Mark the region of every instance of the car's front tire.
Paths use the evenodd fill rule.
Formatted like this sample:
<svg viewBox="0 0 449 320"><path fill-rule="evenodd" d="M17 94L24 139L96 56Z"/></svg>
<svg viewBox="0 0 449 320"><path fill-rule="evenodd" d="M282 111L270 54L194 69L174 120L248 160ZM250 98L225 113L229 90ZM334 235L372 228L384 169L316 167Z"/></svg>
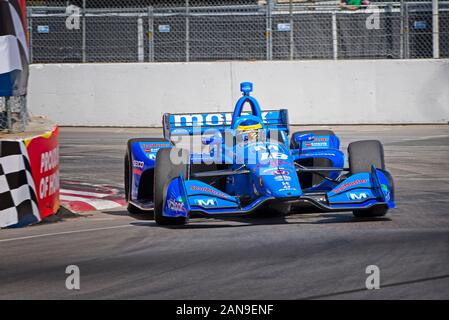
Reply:
<svg viewBox="0 0 449 320"><path fill-rule="evenodd" d="M349 167L351 175L356 173L365 172L370 172L372 165L379 169L385 170L384 150L382 145L380 141L376 140L364 140L350 143L348 147Z"/></svg>
<svg viewBox="0 0 449 320"><path fill-rule="evenodd" d="M367 140L363 141L358 141L349 144L348 149L350 175L363 172L370 172L373 165L377 168L383 170L385 169L384 150L380 141L376 140ZM378 217L385 216L388 210L388 206L375 206L375 207L363 210L354 210L353 212L354 216L363 218Z"/></svg>
<svg viewBox="0 0 449 320"><path fill-rule="evenodd" d="M373 208L362 210L354 210L353 213L354 216L360 218L365 218L380 217L385 216L388 211L388 207L384 206L378 206Z"/></svg>
<svg viewBox="0 0 449 320"><path fill-rule="evenodd" d="M189 160L189 156L188 151L176 148L165 148L159 150L156 157L156 163L154 177L154 218L156 223L160 225L182 225L186 223L186 217L177 217L175 218L162 216L166 190L170 182L181 175L185 178L187 175ZM170 154L181 156L180 164L174 164L171 159Z"/></svg>

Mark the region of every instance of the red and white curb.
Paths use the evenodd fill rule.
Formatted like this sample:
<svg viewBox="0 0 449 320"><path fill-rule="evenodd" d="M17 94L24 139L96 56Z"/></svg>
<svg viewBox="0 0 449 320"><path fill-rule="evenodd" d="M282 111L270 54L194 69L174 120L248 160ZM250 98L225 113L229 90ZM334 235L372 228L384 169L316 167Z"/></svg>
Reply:
<svg viewBox="0 0 449 320"><path fill-rule="evenodd" d="M90 211L108 210L122 207L126 205L123 193L120 189L111 186L101 185L94 185L85 183L67 182L62 182L60 192L60 201L62 206L75 213L80 213Z"/></svg>

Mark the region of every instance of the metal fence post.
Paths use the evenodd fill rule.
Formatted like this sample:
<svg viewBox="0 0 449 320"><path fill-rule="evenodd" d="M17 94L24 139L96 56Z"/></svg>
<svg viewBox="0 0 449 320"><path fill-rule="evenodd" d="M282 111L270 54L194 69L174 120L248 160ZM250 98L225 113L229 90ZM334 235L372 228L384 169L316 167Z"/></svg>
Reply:
<svg viewBox="0 0 449 320"><path fill-rule="evenodd" d="M144 49L144 34L143 19L142 15L139 15L137 21L137 36L138 42L137 46L138 58L138 62L144 62L145 58Z"/></svg>
<svg viewBox="0 0 449 320"><path fill-rule="evenodd" d="M392 19L393 13L393 5L390 3L386 5L385 10L385 24L386 34L387 48L386 57L389 58L394 58L394 54L393 25L393 17Z"/></svg>
<svg viewBox="0 0 449 320"><path fill-rule="evenodd" d="M294 58L294 29L293 10L293 0L290 0L289 2L289 6L290 22L289 20L290 26L290 60L293 60Z"/></svg>
<svg viewBox="0 0 449 320"><path fill-rule="evenodd" d="M24 131L25 129L25 127L28 123L29 118L27 117L29 116L28 111L28 107L27 103L28 99L27 100L27 95L24 95L21 107L21 116L23 128Z"/></svg>
<svg viewBox="0 0 449 320"><path fill-rule="evenodd" d="M9 97L5 97L5 102L6 120L6 128L7 132L12 132L12 119L11 102L11 98Z"/></svg>
<svg viewBox="0 0 449 320"><path fill-rule="evenodd" d="M267 55L266 59L268 60L272 60L272 0L267 0L267 4L266 25L266 45Z"/></svg>
<svg viewBox="0 0 449 320"><path fill-rule="evenodd" d="M338 35L336 13L335 9L333 12L332 10L332 32L333 50L333 59L336 60L338 59Z"/></svg>
<svg viewBox="0 0 449 320"><path fill-rule="evenodd" d="M83 5L82 24L82 62L85 63L86 61L86 0L83 0L82 5Z"/></svg>
<svg viewBox="0 0 449 320"><path fill-rule="evenodd" d="M33 21L32 12L33 8L32 7L28 7L27 9L28 27L27 25L29 44L29 62L30 64L33 63Z"/></svg>
<svg viewBox="0 0 449 320"><path fill-rule="evenodd" d="M186 20L185 18L186 26L185 25L186 32L186 43L185 50L186 50L185 54L186 58L186 62L189 62L190 60L190 32L189 27L190 29L189 20L189 13L190 15L189 6L189 0L186 0L185 3Z"/></svg>
<svg viewBox="0 0 449 320"><path fill-rule="evenodd" d="M148 7L148 27L149 25L148 34L148 48L149 62L153 62L154 60L154 19L153 15L154 15L153 7L149 6L151 7Z"/></svg>
<svg viewBox="0 0 449 320"><path fill-rule="evenodd" d="M439 1L437 0L432 0L432 20L433 48L433 58L437 60L440 56L439 49Z"/></svg>
<svg viewBox="0 0 449 320"><path fill-rule="evenodd" d="M400 3L400 56L399 54L400 59L404 59L404 29L405 25L404 20L404 0L401 0Z"/></svg>
<svg viewBox="0 0 449 320"><path fill-rule="evenodd" d="M403 5L404 9L404 58L407 59L408 59L410 54L409 45L409 20L408 7L408 3L406 2L405 1Z"/></svg>

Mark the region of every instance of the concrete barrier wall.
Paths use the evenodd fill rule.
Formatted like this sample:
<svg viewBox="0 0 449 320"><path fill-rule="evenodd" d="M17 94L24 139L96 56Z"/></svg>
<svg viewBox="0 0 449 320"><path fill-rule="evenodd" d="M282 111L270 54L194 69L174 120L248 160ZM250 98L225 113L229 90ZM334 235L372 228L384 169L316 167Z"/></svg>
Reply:
<svg viewBox="0 0 449 320"><path fill-rule="evenodd" d="M449 60L441 60L377 60L331 61L229 62L194 63L128 64L75 64L31 65L29 104L32 114L46 115L60 125L103 126L160 126L163 113L222 111L231 111L239 94L239 83L243 81L253 81L255 86L254 96L259 100L262 108L289 108L291 124L330 124L449 123Z"/></svg>

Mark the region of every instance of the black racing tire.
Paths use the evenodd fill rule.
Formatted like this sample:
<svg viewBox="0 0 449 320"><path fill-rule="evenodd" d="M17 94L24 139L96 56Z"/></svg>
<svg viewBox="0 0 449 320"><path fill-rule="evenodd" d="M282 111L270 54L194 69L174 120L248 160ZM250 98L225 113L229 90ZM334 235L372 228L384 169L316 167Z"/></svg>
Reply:
<svg viewBox="0 0 449 320"><path fill-rule="evenodd" d="M372 165L379 169L385 170L384 150L380 141L376 140L366 140L354 142L349 144L348 149L350 175L363 172L371 172ZM372 208L363 210L354 210L353 213L355 217L364 218L378 217L385 216L388 211L388 206L377 206Z"/></svg>
<svg viewBox="0 0 449 320"><path fill-rule="evenodd" d="M372 165L379 169L385 170L384 150L382 145L380 141L376 140L364 140L350 143L348 147L349 167L351 175L356 173L365 172L371 172Z"/></svg>
<svg viewBox="0 0 449 320"><path fill-rule="evenodd" d="M385 216L388 211L388 207L386 206L377 206L372 208L363 210L354 210L353 213L354 216L360 218L367 218L380 217Z"/></svg>
<svg viewBox="0 0 449 320"><path fill-rule="evenodd" d="M181 174L184 178L187 176L189 161L189 153L185 150L177 148L165 148L159 150L156 157L156 163L154 177L154 219L157 224L162 225L182 225L186 223L186 218L182 217L170 218L162 215L166 191L169 183ZM175 164L171 161L170 156L171 152L177 152L181 157L180 164Z"/></svg>
<svg viewBox="0 0 449 320"><path fill-rule="evenodd" d="M333 131L329 130L308 130L304 131L298 131L293 133L291 139L290 145L291 149L298 149L299 147L298 143L294 141L294 136L300 134L313 134L316 136L335 136L335 134Z"/></svg>
<svg viewBox="0 0 449 320"><path fill-rule="evenodd" d="M124 179L125 197L126 201L129 201L129 195L130 175L130 169L131 167L129 161L129 152L127 149L127 151L124 158ZM127 211L131 214L144 214L148 212L146 211L142 210L130 203L128 203L127 207Z"/></svg>
<svg viewBox="0 0 449 320"><path fill-rule="evenodd" d="M143 210L142 210L139 208L130 203L128 203L127 207L127 211L131 214L147 214L150 212Z"/></svg>
<svg viewBox="0 0 449 320"><path fill-rule="evenodd" d="M128 156L129 151L127 149L127 151L124 158L124 182L125 196L125 200L128 201L129 199L129 185L130 173L129 154Z"/></svg>

